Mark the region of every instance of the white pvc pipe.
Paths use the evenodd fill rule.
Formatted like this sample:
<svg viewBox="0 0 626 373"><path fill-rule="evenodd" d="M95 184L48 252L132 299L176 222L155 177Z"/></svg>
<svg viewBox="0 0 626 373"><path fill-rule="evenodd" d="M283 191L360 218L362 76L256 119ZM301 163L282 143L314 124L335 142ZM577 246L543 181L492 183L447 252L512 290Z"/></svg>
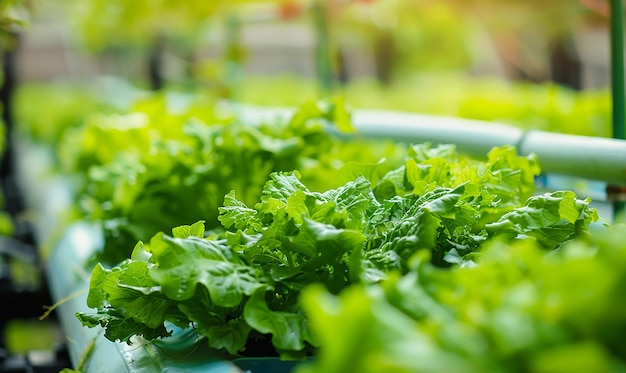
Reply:
<svg viewBox="0 0 626 373"><path fill-rule="evenodd" d="M460 118L375 110L356 110L353 115L353 122L360 136L377 138L382 137L404 142L417 143L430 142L434 144L455 144L460 151L475 155L486 155L493 147L508 144L514 145L521 141L524 133L521 129L507 125Z"/></svg>
<svg viewBox="0 0 626 373"><path fill-rule="evenodd" d="M360 109L353 112L352 120L357 133L351 134L341 134L331 126L330 130L339 136L349 138L353 136L371 138L384 138L407 143L455 144L459 151L476 156L484 156L495 146L511 145L517 147L520 154L537 153L543 172L601 181L620 186L626 185L626 140L570 135L540 131L528 131L509 125L498 123L452 117L381 110L364 110ZM255 123L289 117L294 109L282 108L268 108L246 105L234 106L243 120Z"/></svg>
<svg viewBox="0 0 626 373"><path fill-rule="evenodd" d="M399 141L414 143L430 142L434 144L455 144L458 150L472 155L483 156L494 146L511 145L516 146L520 154L537 153L543 173L559 174L600 181L619 186L626 185L626 140L584 136L580 136L538 131L525 132L521 129L503 124L449 117L371 110L359 110L354 113L353 120L358 136L377 138L387 138Z"/></svg>
<svg viewBox="0 0 626 373"><path fill-rule="evenodd" d="M541 131L529 131L518 146L520 153L525 154L533 152L537 154L543 171L575 176L588 179L605 181L610 184L619 185L626 185L626 141L617 139L558 134Z"/></svg>

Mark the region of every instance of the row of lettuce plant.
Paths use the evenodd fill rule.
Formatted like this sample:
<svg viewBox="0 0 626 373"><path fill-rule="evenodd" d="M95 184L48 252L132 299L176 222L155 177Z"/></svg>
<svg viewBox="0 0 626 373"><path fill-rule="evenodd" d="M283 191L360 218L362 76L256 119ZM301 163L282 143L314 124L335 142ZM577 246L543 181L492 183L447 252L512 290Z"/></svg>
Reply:
<svg viewBox="0 0 626 373"><path fill-rule="evenodd" d="M623 297L626 275L626 227L622 224L616 224L600 234L593 234L590 241L571 241L556 251L547 252L535 241L527 239L518 241L494 240L482 249L475 266L444 269L432 265L428 251L419 252L409 262L405 276L395 272L375 286L352 286L336 296L317 284L304 290L300 302L308 319L310 329L322 347L314 362L299 369L297 373L358 371L367 372L626 372L626 352L623 341L626 324L626 304Z"/></svg>
<svg viewBox="0 0 626 373"><path fill-rule="evenodd" d="M466 371L551 370L562 367L621 368L624 355L618 338L625 325L617 292L626 274L621 224L592 234L589 226L599 219L595 210L569 190L534 196L534 178L541 170L534 156L519 156L513 147L495 148L481 161L458 155L453 146L405 145L363 140L341 141L328 134L329 124L350 131L349 116L339 100L304 104L288 120L277 119L251 125L199 98L173 99L165 93L138 101L126 114L91 114L82 125L68 130L58 142L63 170L79 176L78 201L83 218L102 223L106 242L91 276L87 303L95 312L76 314L85 326L103 328L108 339L132 343L137 335L148 341L170 336L173 328L193 328L208 346L234 357L253 354L263 344L284 359L316 355L314 362L300 366L301 371ZM577 361L567 365L564 357L575 351Z"/></svg>
<svg viewBox="0 0 626 373"><path fill-rule="evenodd" d="M307 187L298 171L272 173L256 201L248 202L234 190L226 194L218 217L223 229L207 231L203 221L174 228L171 235L158 233L145 243L139 242L128 259L113 268L97 265L92 275L87 303L97 312L76 315L86 326L103 326L107 338L131 343L134 336L139 335L148 340L168 337L172 327L194 328L210 347L235 356L254 350L262 343L270 343L281 358L301 358L325 348L309 323L309 316L300 300L301 292L316 284L332 294L340 294L355 285L369 288L410 272L414 255L430 254L429 263L437 268L460 268L477 266L480 261L479 247L497 236L508 242L531 239L547 251L557 250L572 239L586 240L589 235L589 224L598 219L597 212L589 207L589 200L578 200L574 193L566 191L533 196L534 178L540 171L534 156L520 157L512 147L494 148L482 162L459 156L452 146L413 145L408 148L403 164L376 178L375 170L386 162L380 162L344 168L348 182L338 187L317 192Z"/></svg>
<svg viewBox="0 0 626 373"><path fill-rule="evenodd" d="M528 130L539 130L580 135L611 137L611 105L610 92L603 90L578 92L552 84L531 84L442 73L407 77L391 87L382 87L374 82L366 80L355 80L343 87L342 94L347 102L358 108L396 110L428 114L454 116L509 124ZM27 129L30 136L47 141L58 141L66 128L76 126L89 113L99 109L128 113L128 101L125 97L135 95L126 89L105 88L91 89L87 87L58 84L30 84L20 87L16 103L16 115L28 124ZM242 100L251 104L277 106L297 106L308 99L317 96L317 87L314 81L290 76L266 77L248 76L243 83ZM39 118L41 110L47 113L46 118ZM112 100L108 98L111 91L116 96Z"/></svg>
<svg viewBox="0 0 626 373"><path fill-rule="evenodd" d="M93 113L87 116L82 125L69 127L57 144L61 170L75 176L79 216L102 224L105 237L105 246L96 259L112 265L128 257L137 240L146 240L158 231L169 231L178 224L205 220L207 230L219 228L218 211L226 194L234 190L245 203L254 203L271 172L299 170L304 180L320 190L333 187L342 181L339 171L358 156L362 161L372 162L382 157L397 158L401 156L400 148L390 142L361 140L348 145L336 140L326 128L332 125L341 131L350 131L349 115L339 99L304 103L288 118L275 117L252 124L245 121L230 109L219 109L208 97L166 93L140 98L124 113Z"/></svg>

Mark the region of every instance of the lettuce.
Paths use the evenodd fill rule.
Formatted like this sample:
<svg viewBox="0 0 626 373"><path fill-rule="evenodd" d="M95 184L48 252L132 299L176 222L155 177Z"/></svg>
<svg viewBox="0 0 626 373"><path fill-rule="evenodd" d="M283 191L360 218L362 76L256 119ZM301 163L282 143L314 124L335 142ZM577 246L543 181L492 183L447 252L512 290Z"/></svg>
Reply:
<svg viewBox="0 0 626 373"><path fill-rule="evenodd" d="M178 225L204 220L208 229L220 229L218 210L226 194L233 190L244 203L254 204L271 172L299 169L304 180L317 188L329 189L341 183L333 175L358 152L363 161L375 161L396 149L379 140L374 147L365 140L347 144L331 135L328 127L333 126L340 131L351 131L349 112L336 100L304 103L290 118L269 120L254 124L236 116L224 114L207 106L199 97L185 99L165 94L158 94L138 101L128 114L120 115L92 114L82 127L74 128L66 134L61 150L65 168L80 175L82 180L79 205L85 218L102 223L105 236L105 246L98 260L113 266L128 257L132 247L138 240L147 240L159 231L167 231Z"/></svg>
<svg viewBox="0 0 626 373"><path fill-rule="evenodd" d="M475 372L523 372L527 371L580 372L592 371L613 372L626 371L626 350L623 343L623 334L626 329L625 301L621 294L626 277L626 226L615 225L585 243L578 241L564 245L560 251L546 255L539 241L528 239L514 241L496 240L488 244L474 267L438 268L429 261L429 252L420 252L411 258L407 275L394 273L378 284L370 287L353 286L335 296L319 285L305 289L302 295L302 304L312 332L322 346L317 359L311 364L301 366L297 373L358 371L363 372L435 372L452 371Z"/></svg>
<svg viewBox="0 0 626 373"><path fill-rule="evenodd" d="M533 175L538 171L533 157L517 157L514 148L496 148L485 161L473 161L457 156L452 148L422 145L409 148L405 165L386 174L375 185L362 175L339 187L322 192L310 191L297 171L272 173L255 204L245 203L234 190L227 194L219 211L223 231L205 233L204 222L174 228L172 235L156 234L149 243L136 245L131 257L112 269L96 266L91 279L88 305L96 310L96 314L77 314L86 326L102 325L106 330L105 336L113 340L129 341L129 328L148 339L166 336L165 325L171 323L183 328L193 327L207 339L209 346L236 355L247 352L256 341L270 338L276 353L285 358L297 358L313 352L320 343L299 300L301 292L312 284L321 284L330 294L337 294L354 285L372 286L413 270L414 257L427 253L435 267L474 266L477 251L486 240L501 236L515 241L534 235L546 250L559 248L565 240L586 237L589 224L598 217L587 201L578 200L568 191L529 198L525 207L521 201L532 192ZM539 205L545 210L544 219L529 219ZM551 232L559 232L559 242L542 239ZM414 165L421 173L413 172L408 165Z"/></svg>

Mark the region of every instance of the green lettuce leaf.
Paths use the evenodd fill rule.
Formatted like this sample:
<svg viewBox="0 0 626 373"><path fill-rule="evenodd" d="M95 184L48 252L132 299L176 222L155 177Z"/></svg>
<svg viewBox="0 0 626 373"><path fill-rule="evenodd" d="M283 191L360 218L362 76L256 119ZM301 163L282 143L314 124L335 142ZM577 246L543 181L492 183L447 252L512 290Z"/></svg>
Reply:
<svg viewBox="0 0 626 373"><path fill-rule="evenodd" d="M579 200L572 191L558 191L529 198L525 206L516 209L504 215L496 222L485 225L488 231L493 234L503 233L516 236L527 236L534 237L543 246L551 249L556 248L575 237L581 238L589 234L589 224L598 220L597 210L589 208L590 199Z"/></svg>
<svg viewBox="0 0 626 373"><path fill-rule="evenodd" d="M429 278L439 281L438 268L474 268L482 259L481 248L487 240L500 237L519 242L531 236L545 248L555 249L576 238L588 238L589 224L597 219L597 213L570 191L532 197L523 206L521 200L532 186L533 159L517 156L512 148L494 149L484 162L458 157L451 147L414 146L408 153L407 163L379 180L376 186L361 175L339 187L321 192L309 190L298 171L272 173L260 192L256 203L247 203L235 192L227 193L219 210L223 231L206 232L202 221L172 229L173 237L159 232L146 244L137 244L130 258L110 270L98 265L94 270L87 303L103 317L98 324L107 328L111 314L128 319L152 330L168 321L182 328L192 326L207 339L209 346L235 355L244 353L255 340L271 339L274 349L284 358L302 357L321 342L311 330L299 299L302 291L312 284L321 284L330 294L339 294L354 285L374 288L380 284L398 284L398 290L385 289L397 299L391 305L412 318L432 317L435 309L441 309L440 319L453 318L454 312L437 304L442 300L430 290L410 290L415 282L428 286ZM394 357L385 367L414 369L423 365ZM445 329L445 338L469 337L465 328ZM436 351L438 342L419 337L426 351ZM452 359L446 367L452 369L469 367L464 361ZM399 330L399 341L416 337L416 331ZM420 172L409 176L411 164ZM88 326L95 325L92 314ZM448 357L446 352L436 356Z"/></svg>
<svg viewBox="0 0 626 373"><path fill-rule="evenodd" d="M409 271L404 275L393 273L380 283L369 287L352 286L334 296L320 285L303 290L301 301L311 328L321 347L315 360L296 369L297 373L354 371L365 372L430 372L453 371L473 372L578 371L626 371L626 363L623 333L626 327L625 301L621 294L626 276L626 226L616 225L584 241L572 241L548 255L538 240L530 239L508 242L502 239L491 241L472 267L455 266L445 269L432 265L428 252L420 252L410 260Z"/></svg>
<svg viewBox="0 0 626 373"><path fill-rule="evenodd" d="M272 311L268 306L265 300L265 292L259 291L252 295L244 307L244 316L245 320L251 327L260 332L272 335L272 342L278 350L283 350L300 351L304 349L304 342L308 342L315 345L315 341L311 335L308 327L306 318L304 318L301 311Z"/></svg>

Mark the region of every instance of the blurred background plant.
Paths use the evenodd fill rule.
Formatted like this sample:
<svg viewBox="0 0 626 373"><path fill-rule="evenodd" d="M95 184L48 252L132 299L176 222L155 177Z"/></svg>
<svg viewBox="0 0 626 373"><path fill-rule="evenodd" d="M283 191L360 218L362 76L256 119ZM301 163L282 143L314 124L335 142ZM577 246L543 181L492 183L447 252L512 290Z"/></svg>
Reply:
<svg viewBox="0 0 626 373"><path fill-rule="evenodd" d="M41 5L36 17L37 22L23 48L25 59L36 56L47 57L50 64L23 61L25 81L57 80L88 83L96 76L111 75L124 78L140 86L154 89L175 87L190 90L209 89L216 97L268 104L289 104L301 97L314 98L339 91L355 106L379 107L511 122L530 127L585 134L607 136L609 95L594 91L605 91L608 84L608 39L606 2L557 0L548 2L474 0L470 1L388 0L288 0L192 1L144 0L129 2L119 0L67 1L51 0ZM573 118L590 123L589 127L564 124ZM554 110L546 116L545 96ZM538 83L531 89L527 83Z"/></svg>
<svg viewBox="0 0 626 373"><path fill-rule="evenodd" d="M10 39L24 27L28 25L30 20L30 12L33 8L33 0L4 0L0 5L0 32L2 35L3 40Z"/></svg>

